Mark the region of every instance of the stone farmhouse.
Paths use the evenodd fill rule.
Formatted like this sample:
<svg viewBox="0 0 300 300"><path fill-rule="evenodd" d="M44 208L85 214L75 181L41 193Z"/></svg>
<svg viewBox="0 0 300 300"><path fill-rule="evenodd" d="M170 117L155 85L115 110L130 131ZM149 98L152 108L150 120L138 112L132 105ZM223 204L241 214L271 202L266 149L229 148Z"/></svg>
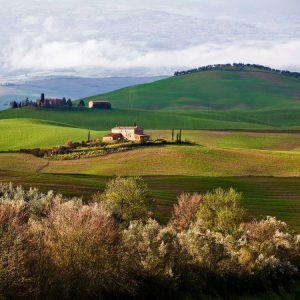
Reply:
<svg viewBox="0 0 300 300"><path fill-rule="evenodd" d="M41 97L41 98L36 100L36 105L38 106L51 107L62 106L66 105L66 100L64 99L49 99L45 98L45 96L42 92Z"/></svg>
<svg viewBox="0 0 300 300"><path fill-rule="evenodd" d="M128 127L116 127L112 128L111 133L103 137L103 141L106 142L111 142L121 140L125 140L143 143L147 141L149 141L150 137L149 135L145 134L143 128L142 128L138 126L130 126Z"/></svg>
<svg viewBox="0 0 300 300"><path fill-rule="evenodd" d="M111 103L107 101L99 100L91 100L93 101L89 101L89 108L106 109L111 109L112 107L111 108Z"/></svg>

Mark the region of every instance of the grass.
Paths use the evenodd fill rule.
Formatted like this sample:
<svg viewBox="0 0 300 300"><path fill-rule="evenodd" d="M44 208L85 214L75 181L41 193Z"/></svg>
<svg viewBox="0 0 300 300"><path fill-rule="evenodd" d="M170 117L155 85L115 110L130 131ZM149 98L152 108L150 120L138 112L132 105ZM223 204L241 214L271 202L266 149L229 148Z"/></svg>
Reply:
<svg viewBox="0 0 300 300"><path fill-rule="evenodd" d="M157 81L153 83L134 86L129 87L101 95L85 98L86 102L91 99L106 99L112 102L113 106L126 109L150 109L155 110L168 109L189 108L226 110L231 109L259 109L268 107L272 108L293 105L300 99L300 79L288 77L267 72L257 71L221 71L216 70L208 72L190 74L183 76L169 78Z"/></svg>
<svg viewBox="0 0 300 300"><path fill-rule="evenodd" d="M164 223L168 220L172 206L181 192L199 192L203 193L218 187L228 188L233 187L245 194L243 204L254 216L269 215L274 215L290 224L296 230L300 231L299 215L300 211L300 177L283 177L294 172L299 175L299 154L280 152L278 157L274 155L272 164L267 155L265 161L260 161L260 165L252 166L246 157L238 161L234 159L229 161L221 155L222 165L215 164L215 173L213 178L207 158L210 154L202 151L202 147L193 147L166 147L152 152L153 148L146 149L137 153L135 149L125 154L114 154L110 156L85 160L52 162L25 154L5 153L0 154L0 177L2 181L10 181L27 186L36 186L45 191L51 189L69 196L83 196L85 200L89 199L90 195L98 190L103 190L106 182L112 175L142 175L148 184L156 201L155 216ZM198 156L196 163L191 159L190 151ZM277 162L284 153L285 164L281 161L278 169ZM158 167L156 159L164 163L164 167ZM269 176L271 171L279 177ZM256 163L259 164L259 160L255 159ZM174 164L174 160L179 160ZM293 165L294 169L289 168ZM241 176L233 176L237 174Z"/></svg>
<svg viewBox="0 0 300 300"><path fill-rule="evenodd" d="M64 144L67 140L78 141L86 140L88 135L88 129L73 127L77 124L58 123L59 120L67 122L68 118L63 119L57 116L56 121L50 120L24 119L14 118L16 119L0 119L1 136L0 143L0 151L17 150L21 148L46 148ZM300 151L300 134L293 133L267 132L247 132L225 131L186 130L185 130L182 130L182 140L188 140L206 147L215 148L238 148L268 150L287 150ZM145 130L150 134L152 139L163 138L171 141L171 129L167 130ZM101 139L108 130L95 131L91 130L91 139ZM36 113L35 111L29 110L29 112ZM179 132L175 130L175 136Z"/></svg>
<svg viewBox="0 0 300 300"><path fill-rule="evenodd" d="M232 186L245 193L244 205L256 215L268 214L277 216L286 221L294 228L300 230L299 218L300 208L300 79L263 72L214 71L164 79L150 84L135 86L91 98L107 99L113 103L112 111L70 108L47 109L43 108L28 108L0 111L0 150L16 150L20 148L45 148L63 144L69 139L79 141L87 139L88 130L92 130L92 138L100 138L115 125L132 125L135 121L142 126L155 138L171 138L171 128L183 128L183 138L195 142L198 146L172 146L141 148L97 158L68 161L48 161L24 154L0 153L0 180L21 183L27 186L38 186L45 190L52 189L71 196L80 195L86 199L95 191L104 188L105 183L112 175L142 175L150 186L157 201L156 214L163 222L169 217L171 207L181 191L202 192L218 187L228 187Z"/></svg>
<svg viewBox="0 0 300 300"><path fill-rule="evenodd" d="M111 111L105 110L66 108L47 109L43 108L26 108L0 111L0 119L32 119L62 123L70 126L98 131L107 130L116 125L131 125L135 122L148 129L168 129L172 128L193 129L257 129L266 130L279 129L283 130L300 129L299 115L300 111L300 79L261 71L219 71L212 71L168 78L151 83L129 87L105 94L91 97L85 99L86 103L91 99L106 99L112 102L113 107Z"/></svg>
<svg viewBox="0 0 300 300"><path fill-rule="evenodd" d="M150 188L156 201L155 211L155 216L163 222L167 222L173 205L178 195L183 192L197 192L204 193L215 188L220 187L226 188L233 187L244 194L243 206L248 209L250 214L257 216L268 215L273 215L287 222L294 229L300 231L299 215L300 213L300 177L262 177L246 176L240 177L224 176L210 177L206 176L166 175L157 175L143 176ZM103 190L107 181L111 177L100 174L85 174L78 169L74 168L73 173L63 172L64 168L55 170L51 168L51 162L24 154L2 154L0 156L0 177L2 181L10 181L27 186L36 186L45 191L51 189L69 196L78 196L88 200L92 194L99 190ZM93 160L89 164L96 164L97 162Z"/></svg>
<svg viewBox="0 0 300 300"><path fill-rule="evenodd" d="M287 150L300 151L300 134L290 133L268 132L270 133L260 132L245 132L223 131L188 130L182 130L182 141L190 141L206 147L223 148L243 148L248 149L271 150ZM172 136L172 130L150 130L147 132L151 135L152 139L162 139L171 140ZM176 134L180 131L176 130L173 138L175 138Z"/></svg>
<svg viewBox="0 0 300 300"><path fill-rule="evenodd" d="M22 148L47 148L59 145L63 145L67 140L78 141L87 140L88 130L84 129L70 127L64 124L55 123L47 121L40 121L28 119L9 119L5 120L0 120L1 135L0 144L0 151L14 150L18 150ZM103 132L91 131L91 138L100 138L103 136Z"/></svg>
<svg viewBox="0 0 300 300"><path fill-rule="evenodd" d="M238 129L242 128L247 129L272 129L272 126L262 123L258 120L253 120L247 116L237 116L237 114L232 112L200 112L196 114L190 111L174 113L174 112L137 110L111 109L113 110L106 110L67 108L21 108L23 109L8 110L0 111L0 119L33 119L67 124L73 127L83 128L95 130L108 130L117 125L127 125L131 126L135 122L141 125L145 128L152 129L168 129L172 128L197 129L205 128L206 129Z"/></svg>
<svg viewBox="0 0 300 300"><path fill-rule="evenodd" d="M112 176L117 175L175 175L198 176L282 176L280 177L300 176L300 152L284 151L267 151L243 149L220 149L197 146L167 146L163 147L148 147L135 149L124 153L117 153L101 157L71 161L54 161L47 167L46 172L55 173L78 173L82 174Z"/></svg>

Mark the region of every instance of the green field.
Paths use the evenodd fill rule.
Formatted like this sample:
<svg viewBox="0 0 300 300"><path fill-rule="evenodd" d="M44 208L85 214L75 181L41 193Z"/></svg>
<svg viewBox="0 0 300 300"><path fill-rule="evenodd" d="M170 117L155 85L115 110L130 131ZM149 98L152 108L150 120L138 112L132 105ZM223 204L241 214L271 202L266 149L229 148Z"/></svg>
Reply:
<svg viewBox="0 0 300 300"><path fill-rule="evenodd" d="M71 125L49 121L30 119L0 119L1 136L0 143L0 151L18 150L22 148L48 148L64 144L67 140L71 140L75 142L80 142L87 139L89 130L83 128L71 127ZM182 130L182 140L192 142L206 147L215 148L237 148L267 150L287 150L300 151L300 133L278 132L247 132L225 131L186 130ZM162 139L171 140L171 130L145 130L150 134L152 139ZM95 131L91 130L91 139L101 139L108 131ZM176 130L175 135L179 132Z"/></svg>
<svg viewBox="0 0 300 300"><path fill-rule="evenodd" d="M229 111L227 112L200 111L196 113L192 111L181 111L177 113L164 111L130 110L118 109L106 110L67 108L55 108L50 109L42 108L24 108L20 109L0 111L0 119L31 119L55 122L59 123L68 124L69 126L89 129L94 130L108 130L117 125L122 125L131 126L135 122L148 129L168 129L172 128L197 129L271 129L276 127L260 122L260 120L252 119L248 116Z"/></svg>
<svg viewBox="0 0 300 300"><path fill-rule="evenodd" d="M183 191L202 192L218 187L233 187L244 193L245 197L243 204L254 215L275 215L288 222L294 228L300 231L300 79L265 72L251 71L210 71L165 79L154 83L130 87L103 95L90 97L90 99L109 99L114 107L111 111L90 109L66 108L28 108L0 111L0 151L17 150L21 148L46 148L64 144L67 140L78 141L86 140L90 129L92 139L99 139L115 125L131 125L135 122L144 127L151 135L153 139L171 139L171 128L182 129L182 139L197 144L192 146L181 145L149 147L142 147L126 152L112 154L102 157L69 161L50 161L19 153L0 153L0 181L12 181L27 186L38 186L44 191L51 189L72 196L83 196L85 200L98 189L102 190L109 177L119 175L139 175L144 177L151 189L156 200L155 214L161 221L166 221L177 195Z"/></svg>
<svg viewBox="0 0 300 300"><path fill-rule="evenodd" d="M217 131L195 130L182 130L182 141L189 141L206 147L223 148L239 148L265 150L278 150L283 151L287 150L300 151L300 134L284 132L286 133L276 132L248 132L226 131ZM150 134L152 139L161 139L172 140L172 130L148 130L147 132ZM179 131L178 130L174 132L174 140L176 135Z"/></svg>
<svg viewBox="0 0 300 300"><path fill-rule="evenodd" d="M84 129L70 127L67 125L46 121L26 119L8 119L6 120L0 120L1 135L0 144L0 151L16 150L28 148L47 148L59 145L63 145L67 140L78 141L87 140L88 130ZM104 133L91 131L91 138L101 138Z"/></svg>
<svg viewBox="0 0 300 300"><path fill-rule="evenodd" d="M12 110L0 111L0 119L13 119L18 118L44 120L67 124L73 127L77 127L96 130L107 130L116 125L132 125L134 121L148 129L168 129L172 128L195 129L262 129L266 130L277 129L283 130L294 129L300 130L300 79L261 71L216 71L211 71L164 79L153 83L129 87L102 95L93 96L85 99L86 103L91 99L105 99L110 100L114 108L110 111L83 109L33 109L27 108Z"/></svg>
<svg viewBox="0 0 300 300"><path fill-rule="evenodd" d="M4 181L10 181L27 186L37 186L44 190L52 189L70 196L82 196L87 200L94 191L103 189L108 178L115 175L142 175L150 187L156 200L155 214L161 221L166 221L178 194L182 192L204 192L220 186L226 188L233 187L244 193L245 198L243 204L253 215L274 215L286 221L295 229L300 230L299 218L300 214L300 153L251 150L223 150L208 150L203 147L181 146L169 146L134 150L124 153L117 153L103 157L70 161L49 161L24 154L4 153L0 155L0 178ZM256 156L249 159L249 152Z"/></svg>
<svg viewBox="0 0 300 300"><path fill-rule="evenodd" d="M198 176L278 176L283 177L300 176L300 152L278 151L266 151L242 149L224 149L210 148L198 146L168 146L160 147L145 147L119 153L88 159L57 161L52 161L46 169L47 172L54 173L62 173L112 176L119 175L141 175L145 176L150 175L175 175Z"/></svg>

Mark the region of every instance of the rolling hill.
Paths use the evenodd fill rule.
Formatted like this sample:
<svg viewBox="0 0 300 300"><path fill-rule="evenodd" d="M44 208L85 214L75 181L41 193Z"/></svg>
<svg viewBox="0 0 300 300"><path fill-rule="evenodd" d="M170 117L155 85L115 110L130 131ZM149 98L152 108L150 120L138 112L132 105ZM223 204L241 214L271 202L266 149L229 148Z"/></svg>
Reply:
<svg viewBox="0 0 300 300"><path fill-rule="evenodd" d="M197 146L169 146L157 148L144 148L97 158L71 161L51 161L20 153L0 153L0 179L30 186L38 186L46 190L50 188L71 196L85 195L86 199L98 189L102 190L108 177L116 175L139 175L144 177L152 189L157 202L156 216L163 221L168 219L171 207L179 193L184 191L201 192L220 186L227 188L232 186L245 194L245 206L256 215L266 214L275 215L286 221L299 231L299 218L300 112L300 79L258 70L232 70L226 71L214 70L159 80L153 83L139 85L84 99L109 99L112 103L113 109L109 111L84 108L35 108L29 107L0 111L0 150L4 151L22 148L49 147L64 143L68 139L79 141L87 138L88 129L92 130L92 137L99 138L112 127L116 125L132 125L134 121L141 125L155 138L170 138L171 128L183 128L183 138L197 143Z"/></svg>
<svg viewBox="0 0 300 300"><path fill-rule="evenodd" d="M113 104L113 109L109 111L71 108L73 109L61 108L52 109L38 108L28 108L0 111L0 119L31 119L44 120L67 124L74 127L96 130L107 130L116 125L131 125L134 121L148 129L168 129L172 128L193 129L254 129L269 130L273 129L288 130L300 130L300 79L270 72L255 70L215 70L172 77L147 84L137 85L84 99L86 103L91 99L108 99Z"/></svg>
<svg viewBox="0 0 300 300"><path fill-rule="evenodd" d="M190 109L213 110L234 110L283 109L289 107L300 107L300 78L294 78L275 73L258 70L234 70L230 71L212 70L211 71L189 74L182 76L172 77L147 84L132 86L108 93L92 97L86 98L86 102L90 99L96 98L109 99L115 108L128 109L170 110L186 110Z"/></svg>

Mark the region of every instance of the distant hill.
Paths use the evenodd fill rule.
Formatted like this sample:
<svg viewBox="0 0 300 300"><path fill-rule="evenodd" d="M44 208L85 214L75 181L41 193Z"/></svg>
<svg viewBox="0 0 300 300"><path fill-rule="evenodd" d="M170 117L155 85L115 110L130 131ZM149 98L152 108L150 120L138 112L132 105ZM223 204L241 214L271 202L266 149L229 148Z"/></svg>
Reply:
<svg viewBox="0 0 300 300"><path fill-rule="evenodd" d="M85 98L86 101L94 98L105 99L110 100L114 108L131 109L162 110L239 110L283 109L294 107L300 108L300 79L292 76L286 76L280 73L256 68L241 69L237 68L231 68L223 70L214 69L203 72L194 72L157 81L152 83L133 86L107 93L91 97Z"/></svg>
<svg viewBox="0 0 300 300"><path fill-rule="evenodd" d="M77 99L97 93L104 93L128 86L156 81L165 77L164 76L148 77L117 77L97 78L62 76L48 76L44 77L36 77L28 80L9 82L0 85L0 109L8 108L10 101L15 100L19 102L27 98L34 100L43 92L50 97L57 97L61 98L64 97L73 99Z"/></svg>
<svg viewBox="0 0 300 300"><path fill-rule="evenodd" d="M53 108L49 109L43 108L28 108L0 111L0 119L35 119L67 124L73 127L97 130L107 130L116 125L131 125L136 122L147 129L168 129L172 128L193 129L217 129L226 130L230 129L279 130L300 130L300 78L285 75L276 72L254 68L242 69L232 67L228 69L214 69L203 72L193 72L156 81L151 83L136 85L101 94L83 99L87 103L89 99L109 100L112 104L112 111L91 109L65 108Z"/></svg>

